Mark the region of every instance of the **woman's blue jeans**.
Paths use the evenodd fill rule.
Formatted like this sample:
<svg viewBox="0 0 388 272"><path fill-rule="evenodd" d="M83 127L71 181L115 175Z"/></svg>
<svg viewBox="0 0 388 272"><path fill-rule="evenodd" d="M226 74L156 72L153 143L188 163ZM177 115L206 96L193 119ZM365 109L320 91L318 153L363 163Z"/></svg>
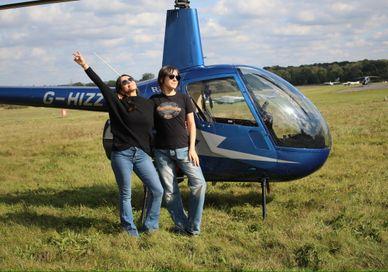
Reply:
<svg viewBox="0 0 388 272"><path fill-rule="evenodd" d="M159 228L159 223L160 210L163 194L163 189L156 170L149 155L139 148L135 147L131 147L121 151L112 151L111 158L111 163L119 189L120 205L120 217L121 225L133 236L138 236L138 232L133 217L131 201L131 178L132 170L136 171L135 172L147 188L149 192L147 199L146 198L147 208L144 225L142 228L146 231L152 231Z"/></svg>
<svg viewBox="0 0 388 272"><path fill-rule="evenodd" d="M194 165L188 158L188 147L175 149L155 149L155 160L163 187L165 191L165 195L164 195L167 208L176 226L187 231L192 234L199 234L204 203L205 198L206 184L201 168ZM176 165L187 175L190 191L188 217L186 214L183 207L179 187L176 178Z"/></svg>

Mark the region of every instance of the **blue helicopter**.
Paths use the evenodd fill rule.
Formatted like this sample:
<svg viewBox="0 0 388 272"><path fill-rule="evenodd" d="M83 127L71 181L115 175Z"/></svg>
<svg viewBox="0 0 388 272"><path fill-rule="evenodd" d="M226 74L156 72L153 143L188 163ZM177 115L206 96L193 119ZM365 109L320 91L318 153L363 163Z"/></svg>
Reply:
<svg viewBox="0 0 388 272"><path fill-rule="evenodd" d="M195 116L197 128L197 148L203 172L207 181L230 181L261 182L262 190L262 206L263 218L266 218L266 195L270 182L290 181L304 177L318 170L327 160L331 147L331 136L326 122L314 104L291 84L273 73L260 68L244 65L219 65L205 66L201 41L197 10L190 8L190 2L176 0L174 8L167 11L163 58L162 65L173 65L180 69L181 75L179 91L190 95L196 109ZM0 87L0 104L9 104L72 109L94 111L107 111L102 95L96 87ZM161 91L156 80L149 80L138 84L141 96L148 97ZM0 6L0 10L25 6L77 0L55 1L33 1ZM112 137L108 120L105 125L103 133L103 144L108 157L110 153L110 144Z"/></svg>

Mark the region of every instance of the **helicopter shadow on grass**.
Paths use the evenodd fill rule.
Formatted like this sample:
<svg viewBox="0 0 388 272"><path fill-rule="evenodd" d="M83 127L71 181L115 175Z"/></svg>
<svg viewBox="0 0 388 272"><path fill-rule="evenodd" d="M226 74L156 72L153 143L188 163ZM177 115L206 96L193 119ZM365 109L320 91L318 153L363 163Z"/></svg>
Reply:
<svg viewBox="0 0 388 272"><path fill-rule="evenodd" d="M218 210L229 211L235 207L242 207L248 204L254 207L261 207L261 199L262 197L261 188L251 184L246 183L242 183L238 185L235 183L230 183L226 182L220 185L216 185L216 189L211 188L211 183L207 183L207 190L205 198L205 208L214 208ZM231 188L235 186L240 186L249 188L247 193L247 189L242 191L243 192L233 193ZM185 204L188 203L189 194L186 192L182 194L182 198ZM267 194L267 199L266 203L270 203L273 199L272 195ZM186 209L188 207L185 205Z"/></svg>
<svg viewBox="0 0 388 272"><path fill-rule="evenodd" d="M114 221L103 218L97 218L85 215L85 210L81 215L66 216L38 213L33 209L43 207L62 209L73 207L87 207L92 209L103 208L108 208L118 215L118 190L113 186L94 185L89 187L83 187L65 190L44 188L25 192L19 192L0 195L0 203L13 206L20 205L22 211L10 212L0 216L0 222L7 224L17 224L27 226L25 227L36 226L45 229L54 229L60 232L65 230L84 231L94 228L105 233L116 233L121 231L118 217ZM142 208L143 198L143 189L135 187L132 190L132 204L135 212L140 212Z"/></svg>
<svg viewBox="0 0 388 272"><path fill-rule="evenodd" d="M58 208L73 207L82 207L97 208L104 207L117 208L118 204L118 191L115 185L110 186L106 185L94 185L65 190L44 188L22 192L17 192L0 195L0 202L9 205L14 205L21 204L27 207L40 207L45 206ZM209 189L209 183L207 183L208 188L206 194L205 207L210 207L222 209L249 204L253 206L261 206L261 189L250 185L244 185L249 187L249 192L243 192L235 194L228 190L229 184L225 183L223 187L227 187L215 190ZM142 209L144 193L142 186L134 186L132 189L132 203L133 209L138 211ZM182 194L183 203L188 203L189 193L185 189ZM273 195L267 195L267 204L273 200Z"/></svg>
<svg viewBox="0 0 388 272"><path fill-rule="evenodd" d="M234 207L241 206L248 204L252 205L254 207L261 207L261 194L256 191L251 191L251 192L237 196L234 196L227 192L210 192L206 194L206 198L205 207L210 207L215 208L221 210L229 210ZM273 197L267 195L267 199L266 203L272 203Z"/></svg>

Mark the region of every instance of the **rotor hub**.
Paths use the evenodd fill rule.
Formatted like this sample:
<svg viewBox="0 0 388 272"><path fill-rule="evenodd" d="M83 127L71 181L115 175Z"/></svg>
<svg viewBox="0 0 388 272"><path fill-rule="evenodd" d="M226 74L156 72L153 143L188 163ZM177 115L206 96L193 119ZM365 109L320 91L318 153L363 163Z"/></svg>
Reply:
<svg viewBox="0 0 388 272"><path fill-rule="evenodd" d="M182 9L190 8L190 1L186 0L175 0L175 6L173 7L181 9L184 8Z"/></svg>

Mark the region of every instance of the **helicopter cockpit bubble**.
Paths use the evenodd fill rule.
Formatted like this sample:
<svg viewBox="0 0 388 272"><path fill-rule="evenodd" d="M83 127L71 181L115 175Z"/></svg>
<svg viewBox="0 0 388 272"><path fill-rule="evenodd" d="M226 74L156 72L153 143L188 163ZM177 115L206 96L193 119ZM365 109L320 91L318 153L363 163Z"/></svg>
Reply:
<svg viewBox="0 0 388 272"><path fill-rule="evenodd" d="M250 68L241 67L240 69L245 84L258 112L261 116L276 145L284 147L305 148L309 148L318 149L331 147L331 139L328 127L326 123L316 107L302 94L293 86L280 78L266 76L263 71Z"/></svg>

